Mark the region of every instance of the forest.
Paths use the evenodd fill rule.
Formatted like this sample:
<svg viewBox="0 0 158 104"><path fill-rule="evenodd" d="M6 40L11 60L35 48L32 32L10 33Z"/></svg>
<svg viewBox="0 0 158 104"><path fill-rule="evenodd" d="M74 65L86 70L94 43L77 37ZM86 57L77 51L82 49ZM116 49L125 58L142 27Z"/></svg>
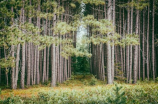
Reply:
<svg viewBox="0 0 158 104"><path fill-rule="evenodd" d="M158 0L0 0L0 104L81 104L158 104L158 49L158 22L157 18L158 14Z"/></svg>

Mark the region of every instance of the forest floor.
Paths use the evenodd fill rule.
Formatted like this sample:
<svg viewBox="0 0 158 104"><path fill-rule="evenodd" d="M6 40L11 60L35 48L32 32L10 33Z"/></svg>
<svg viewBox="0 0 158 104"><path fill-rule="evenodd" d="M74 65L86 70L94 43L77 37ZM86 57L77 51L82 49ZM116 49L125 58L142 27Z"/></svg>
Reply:
<svg viewBox="0 0 158 104"><path fill-rule="evenodd" d="M106 89L109 88L109 89L115 85L108 85L107 86L106 81L102 81L94 79L92 75L75 75L77 76L73 76L70 80L65 81L64 83L60 84L57 83L57 87L50 87L50 83L45 83L44 85L40 84L41 85L35 85L28 87L27 87L24 89L18 89L14 90L10 89L2 89L0 96L1 99L9 97L13 95L15 96L26 97L26 98L28 97L37 96L39 92L48 92L53 90L54 91L72 90L83 91L86 89L94 89L98 87L105 87ZM154 85L157 83L151 82L150 83L144 82L139 82L136 84L125 84L124 82L116 81L118 83L122 85L123 86L129 87L136 86L134 87L139 86L149 86L149 87Z"/></svg>

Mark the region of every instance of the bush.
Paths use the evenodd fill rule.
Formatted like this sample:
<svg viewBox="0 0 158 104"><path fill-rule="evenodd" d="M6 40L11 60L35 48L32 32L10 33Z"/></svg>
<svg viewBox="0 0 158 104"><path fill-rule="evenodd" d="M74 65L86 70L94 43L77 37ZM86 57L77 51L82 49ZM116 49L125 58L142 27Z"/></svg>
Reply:
<svg viewBox="0 0 158 104"><path fill-rule="evenodd" d="M89 84L87 80L84 80L83 83L84 85L88 85Z"/></svg>
<svg viewBox="0 0 158 104"><path fill-rule="evenodd" d="M115 88L113 88L114 92L113 96L112 97L108 97L107 101L108 99L108 103L117 104L125 104L126 102L125 91L121 91L121 89L124 87L120 86L117 86L119 85L115 84Z"/></svg>
<svg viewBox="0 0 158 104"><path fill-rule="evenodd" d="M11 97L8 97L8 98L4 100L2 104L23 104L23 100L20 98L22 97L16 96L11 95Z"/></svg>
<svg viewBox="0 0 158 104"><path fill-rule="evenodd" d="M92 76L90 81L89 84L93 86L94 85L96 85L97 79L96 80L95 76Z"/></svg>
<svg viewBox="0 0 158 104"><path fill-rule="evenodd" d="M157 82L158 82L158 77L154 80Z"/></svg>

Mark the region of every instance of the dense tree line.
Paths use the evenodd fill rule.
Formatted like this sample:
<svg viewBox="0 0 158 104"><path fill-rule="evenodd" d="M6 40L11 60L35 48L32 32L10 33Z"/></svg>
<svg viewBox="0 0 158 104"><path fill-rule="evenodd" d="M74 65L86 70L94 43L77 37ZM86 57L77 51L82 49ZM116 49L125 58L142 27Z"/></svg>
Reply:
<svg viewBox="0 0 158 104"><path fill-rule="evenodd" d="M107 79L107 84L112 84L115 78L126 79L126 83L135 83L142 78L143 80L151 78L154 80L157 76L156 63L157 49L156 44L157 32L156 28L158 22L155 18L157 14L156 4L157 6L157 0L150 1L146 0L94 0L15 0L8 1L2 0L0 3L0 76L0 83L9 86L13 89L17 88L19 83L21 88L28 86L47 82L51 79L51 86L55 86L57 83L61 83L69 79L74 68L73 65L76 59L72 60L71 56L78 56L91 57L89 61L90 63L90 72L98 77L96 78L103 80ZM87 36L84 41L88 46L88 53L76 49L76 38L77 30L80 25L87 27ZM82 13L83 7L83 3L85 6L84 13Z"/></svg>
<svg viewBox="0 0 158 104"><path fill-rule="evenodd" d="M103 80L105 79L105 75L107 75L107 80L109 84L113 83L114 79L114 78L119 79L125 79L127 83L136 83L138 79L139 80L144 80L147 78L148 81L151 77L154 81L157 76L156 63L156 57L155 53L156 53L155 49L157 49L156 44L156 36L157 30L155 29L155 25L157 22L157 20L155 20L156 10L157 1L155 0L151 1L145 0L127 0L129 1L121 0L105 0L105 4L103 5L99 5L87 4L86 7L87 13L86 11L85 15L89 15L90 14L92 15L98 20L105 18L112 22L115 27L114 29L120 36L117 41L112 39L105 44L101 42L96 45L94 44L90 44L91 48L90 53L92 53L91 63L92 73L96 75L99 79ZM93 30L94 27L89 26L89 32L90 36L94 35ZM114 36L115 38L115 33L108 33L106 37L110 36ZM95 32L96 37L100 36L100 31ZM106 68L102 67L106 65Z"/></svg>

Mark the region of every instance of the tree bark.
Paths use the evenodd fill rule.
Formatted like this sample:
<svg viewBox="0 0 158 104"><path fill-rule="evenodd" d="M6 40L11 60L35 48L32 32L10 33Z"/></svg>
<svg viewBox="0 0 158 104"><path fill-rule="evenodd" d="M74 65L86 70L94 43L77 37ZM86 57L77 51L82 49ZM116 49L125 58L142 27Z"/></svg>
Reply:
<svg viewBox="0 0 158 104"><path fill-rule="evenodd" d="M155 39L153 38L155 38L154 34L155 36L154 32L154 28L155 24L154 26L155 18L155 0L153 0L153 5L152 18L152 66L153 78L154 82L155 80L155 41L154 43Z"/></svg>
<svg viewBox="0 0 158 104"><path fill-rule="evenodd" d="M37 57L36 61L37 61L36 65L37 77L35 76L37 79L37 83L38 85L40 81L39 70L39 52L38 47L40 46L37 46L37 51L36 49L37 53L37 55L36 59ZM40 17L37 17L37 26L40 30ZM38 0L38 11L40 11L40 0ZM38 34L40 35L40 31Z"/></svg>
<svg viewBox="0 0 158 104"><path fill-rule="evenodd" d="M46 48L44 49L43 62L43 75L42 82L44 83L46 79ZM47 23L48 23L48 19L47 18L45 22L47 22L45 23L46 27L45 28L45 32L44 34L46 37L47 33L47 28L48 24Z"/></svg>
<svg viewBox="0 0 158 104"><path fill-rule="evenodd" d="M135 45L134 56L134 83L138 82L137 81L138 65L138 47L139 46ZM138 35L138 31L139 27L138 22L139 24L139 10L136 10L136 35Z"/></svg>
<svg viewBox="0 0 158 104"><path fill-rule="evenodd" d="M133 56L132 58L133 54L132 55L133 52L132 45L130 45L130 59L129 72L129 82L132 83L132 62ZM132 35L133 33L133 6L131 9L131 28L130 26L131 30L130 31ZM133 0L132 1L133 3Z"/></svg>
<svg viewBox="0 0 158 104"><path fill-rule="evenodd" d="M114 63L115 65L114 60L114 50L115 52L114 44L114 40L112 40L112 45L111 49L112 53L111 51L112 57L111 61L113 61L111 63L112 67L111 65L112 75L112 83L114 80L114 65L115 67ZM113 0L113 24L115 27L115 0ZM113 35L114 37L114 32ZM114 30L115 30L115 29L114 28Z"/></svg>
<svg viewBox="0 0 158 104"><path fill-rule="evenodd" d="M15 89L15 67L10 68L12 69L11 80L11 85L12 89ZM14 57L14 52L15 54L14 49L14 45L11 45L11 56ZM14 12L13 9L13 5L11 8L12 14ZM11 19L11 20L14 25L14 18ZM13 58L13 62L14 64L14 60ZM15 37L13 36L12 36L13 38Z"/></svg>
<svg viewBox="0 0 158 104"><path fill-rule="evenodd" d="M147 78L149 81L149 30L150 26L149 28L150 20L149 22L150 16L150 6L148 6L148 20L147 33Z"/></svg>
<svg viewBox="0 0 158 104"><path fill-rule="evenodd" d="M127 79L126 81L128 84L129 80L129 44L127 44L126 49L126 79ZM129 32L130 30L129 31L130 27L130 10L128 9L127 22L127 34L131 33Z"/></svg>
<svg viewBox="0 0 158 104"><path fill-rule="evenodd" d="M55 87L56 85L56 67L55 58L56 60L55 53L55 44L53 44L52 47L51 52L52 50L51 56L52 54L51 58L52 62L52 66L51 73L52 74L51 81L51 87ZM56 15L55 13L53 20L53 26L57 25L56 24ZM54 34L53 35L54 37Z"/></svg>
<svg viewBox="0 0 158 104"><path fill-rule="evenodd" d="M108 81L107 82L108 84L112 84L113 83L112 76L112 69L111 66L112 68L111 63L111 59L112 61L111 56L111 50L110 41L108 41L107 44L107 75ZM108 20L111 21L112 19L111 12L112 14L112 8L111 6L112 2L111 4L112 0L108 0ZM106 35L109 36L109 33Z"/></svg>
<svg viewBox="0 0 158 104"><path fill-rule="evenodd" d="M24 86L25 82L24 84L25 80L25 41L22 46L22 63L21 76L21 88L24 89ZM25 19L24 13L25 15L24 11L25 13L24 9L24 5L25 1L23 0L23 9L22 7L23 10L22 15L23 13L22 22L24 25Z"/></svg>
<svg viewBox="0 0 158 104"><path fill-rule="evenodd" d="M31 63L31 54L30 50L31 52L30 47L30 42L28 42L27 47L28 48L27 50L28 52L27 53L28 57L27 55L28 60L27 69L27 86L30 86L30 77ZM29 23L32 23L32 18L30 16L29 21ZM31 0L30 1L30 7L31 5ZM30 9L30 13L31 15L31 11Z"/></svg>
<svg viewBox="0 0 158 104"><path fill-rule="evenodd" d="M142 40L143 38L142 43L142 55L143 59L142 63L143 69L143 80L145 80L145 57L144 52L145 51L144 48L145 41L144 43L145 37L145 8L143 11L143 35Z"/></svg>

